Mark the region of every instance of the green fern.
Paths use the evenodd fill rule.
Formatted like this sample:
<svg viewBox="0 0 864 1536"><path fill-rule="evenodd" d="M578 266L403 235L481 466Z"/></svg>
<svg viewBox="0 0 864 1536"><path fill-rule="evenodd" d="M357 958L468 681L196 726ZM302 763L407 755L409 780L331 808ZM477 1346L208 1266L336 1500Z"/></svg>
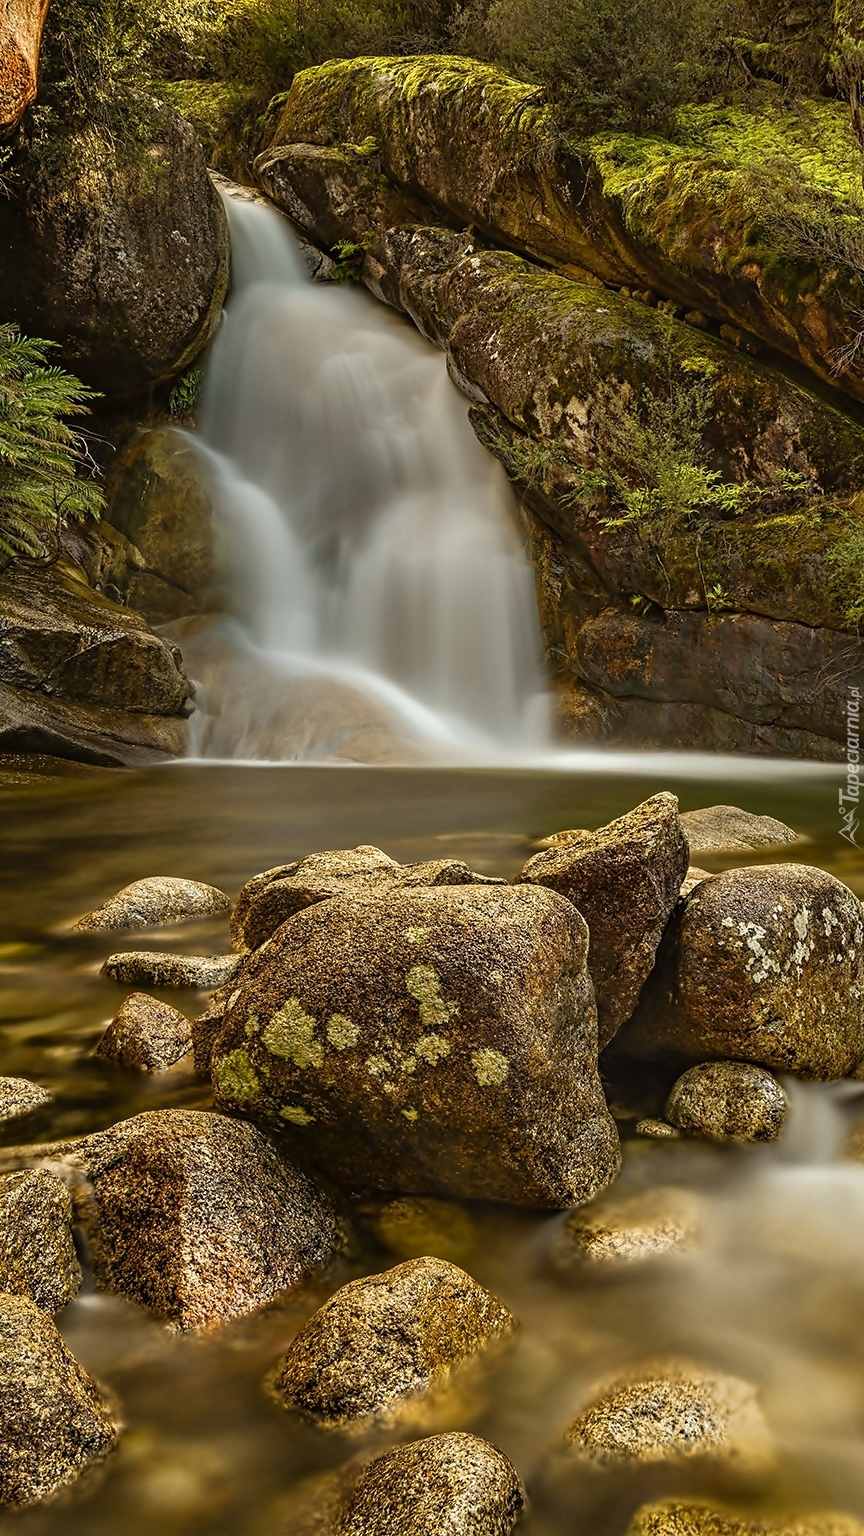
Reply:
<svg viewBox="0 0 864 1536"><path fill-rule="evenodd" d="M95 394L78 380L46 361L52 343L23 336L14 323L0 326L0 554L10 558L45 555L50 546L50 534L70 522L99 514L104 499L93 479L96 469L83 437L64 418L82 412Z"/></svg>

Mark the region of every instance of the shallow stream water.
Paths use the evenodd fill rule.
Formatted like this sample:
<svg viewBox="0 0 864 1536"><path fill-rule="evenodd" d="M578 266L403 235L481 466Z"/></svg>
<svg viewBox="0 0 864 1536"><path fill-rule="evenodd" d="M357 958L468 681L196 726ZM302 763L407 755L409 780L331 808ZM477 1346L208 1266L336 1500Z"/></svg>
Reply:
<svg viewBox="0 0 864 1536"><path fill-rule="evenodd" d="M864 1114L864 1084L836 1085L792 1085L792 1114L780 1145L734 1149L639 1140L624 1123L624 1183L691 1186L702 1200L702 1237L693 1252L619 1268L588 1264L561 1272L552 1262L561 1216L488 1207L454 1207L438 1233L421 1236L423 1248L459 1263L501 1296L522 1323L516 1343L486 1374L444 1400L433 1422L407 1422L389 1441L445 1428L468 1428L500 1445L529 1487L528 1536L623 1535L633 1510L644 1500L698 1489L760 1514L834 1508L864 1516L864 1168L839 1158L847 1127ZM568 826L599 826L663 787L679 793L683 809L726 801L788 821L810 841L764 854L698 857L708 869L792 858L831 870L864 897L864 856L837 837L837 773L785 764L594 757L555 771L204 766L126 773L68 768L55 778L8 765L0 774L0 855L6 876L0 901L0 1073L31 1077L54 1090L57 1102L39 1120L6 1131L3 1142L49 1139L96 1129L145 1108L210 1105L209 1092L184 1066L149 1078L93 1060L91 1047L127 992L97 974L109 951L145 947L199 954L228 948L227 922L210 920L148 933L68 936L63 926L132 879L164 873L211 881L233 894L252 873L318 849L373 843L403 862L452 854L484 872L513 877L540 836ZM0 1530L40 1536L274 1536L286 1531L304 1479L389 1436L353 1437L305 1426L271 1401L262 1383L281 1350L324 1297L353 1275L379 1271L418 1251L406 1234L389 1249L373 1235L362 1200L347 1203L354 1236L348 1253L301 1297L203 1338L177 1336L132 1305L87 1290L58 1320L81 1363L119 1394L127 1427L118 1451L100 1471L52 1505L0 1518ZM581 1469L562 1449L562 1432L597 1380L618 1368L674 1354L755 1381L778 1449L773 1471L747 1481L655 1468L629 1474ZM204 1007L205 993L165 992L190 1014Z"/></svg>

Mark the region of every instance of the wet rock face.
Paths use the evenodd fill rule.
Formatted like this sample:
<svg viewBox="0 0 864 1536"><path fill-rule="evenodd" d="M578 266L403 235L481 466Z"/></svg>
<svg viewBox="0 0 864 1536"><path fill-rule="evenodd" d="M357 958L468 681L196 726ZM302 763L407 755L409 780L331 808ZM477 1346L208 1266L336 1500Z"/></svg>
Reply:
<svg viewBox="0 0 864 1536"><path fill-rule="evenodd" d="M50 0L13 0L12 4L7 3L0 27L0 129L4 134L17 125L27 107L36 96L37 77L42 31Z"/></svg>
<svg viewBox="0 0 864 1536"><path fill-rule="evenodd" d="M167 1070L192 1049L192 1022L181 1012L165 1002L140 993L133 993L127 998L96 1046L94 1054L122 1066L147 1072Z"/></svg>
<svg viewBox="0 0 864 1536"><path fill-rule="evenodd" d="M101 905L79 919L73 926L74 932L127 929L178 923L200 917L225 913L230 909L230 898L214 887L192 880L163 876L141 879L125 887Z"/></svg>
<svg viewBox="0 0 864 1536"><path fill-rule="evenodd" d="M615 1262L636 1260L683 1250L693 1245L699 1230L699 1200L691 1191L673 1186L658 1186L636 1191L611 1191L570 1216L565 1223L556 1246L556 1262L561 1268L579 1257L596 1262Z"/></svg>
<svg viewBox="0 0 864 1536"><path fill-rule="evenodd" d="M587 925L569 901L540 887L471 886L400 891L372 898L335 897L298 914L242 965L211 1058L217 1104L283 1130L301 1160L314 1162L351 1188L496 1199L543 1206L579 1204L610 1182L618 1168L618 1140L596 1073L596 1010L586 962Z"/></svg>
<svg viewBox="0 0 864 1536"><path fill-rule="evenodd" d="M0 1292L30 1298L44 1312L57 1312L76 1296L83 1281L71 1233L72 1201L62 1182L43 1169L0 1176Z"/></svg>
<svg viewBox="0 0 864 1536"><path fill-rule="evenodd" d="M166 1317L184 1329L203 1329L253 1311L300 1284L330 1258L340 1242L335 1214L327 1198L277 1153L270 1142L254 1127L216 1115L186 1110L149 1111L83 1140L66 1160L70 1172L86 1179L85 1199L97 1283Z"/></svg>
<svg viewBox="0 0 864 1536"><path fill-rule="evenodd" d="M238 957L231 955L189 956L158 952L122 952L108 957L101 969L101 973L111 980L128 985L141 985L210 988L222 987L230 978L238 966Z"/></svg>
<svg viewBox="0 0 864 1536"><path fill-rule="evenodd" d="M742 1471L764 1465L770 1454L767 1431L753 1386L737 1378L706 1373L677 1362L669 1362L611 1381L567 1429L567 1439L582 1458L602 1464L673 1461L698 1457L717 1458Z"/></svg>
<svg viewBox="0 0 864 1536"><path fill-rule="evenodd" d="M843 1077L864 1053L864 915L855 894L830 874L805 865L781 864L726 871L700 883L682 905L664 939L655 969L635 1016L619 1038L621 1050L642 1059L741 1060L819 1080Z"/></svg>
<svg viewBox="0 0 864 1536"><path fill-rule="evenodd" d="M653 966L656 951L689 867L689 850L677 811L677 797L664 792L649 799L630 813L593 833L546 849L527 861L519 879L555 890L572 902L586 919L590 935L588 967L597 995L599 1039L602 1049L633 1012L642 987Z"/></svg>
<svg viewBox="0 0 864 1536"><path fill-rule="evenodd" d="M680 1077L671 1090L665 1109L666 1119L680 1130L706 1136L719 1141L742 1142L775 1140L782 1130L787 1110L786 1096L774 1077L761 1067L738 1061L702 1063L690 1069Z"/></svg>
<svg viewBox="0 0 864 1536"><path fill-rule="evenodd" d="M253 877L242 889L232 916L231 929L233 947L241 951L258 949L285 920L307 907L347 892L356 895L381 894L387 890L466 885L501 885L500 879L477 874L461 861L444 859L402 866L374 846L362 845L354 849L316 853L290 864L276 867Z"/></svg>
<svg viewBox="0 0 864 1536"><path fill-rule="evenodd" d="M717 805L681 813L681 822L686 834L692 856L718 850L739 849L754 849L770 845L790 844L799 841L799 834L774 817L754 815L735 806Z"/></svg>
<svg viewBox="0 0 864 1536"><path fill-rule="evenodd" d="M434 1436L398 1447L374 1459L360 1476L337 1513L329 1536L444 1536L509 1536L526 1500L519 1477L509 1460L496 1447L470 1434L456 1433Z"/></svg>
<svg viewBox="0 0 864 1536"><path fill-rule="evenodd" d="M93 120L86 140L63 144L48 184L21 144L13 195L4 199L0 213L0 292L4 313L13 314L26 332L59 342L62 363L96 389L115 399L129 399L185 368L203 348L218 321L229 278L227 224L220 199L211 184L198 140L190 125L168 108L154 106L142 145L122 154Z"/></svg>
<svg viewBox="0 0 864 1536"><path fill-rule="evenodd" d="M53 1095L46 1089L26 1079L11 1077L0 1077L0 1123L22 1119L43 1109L53 1102Z"/></svg>
<svg viewBox="0 0 864 1536"><path fill-rule="evenodd" d="M382 1274L358 1279L341 1288L307 1323L290 1347L277 1375L277 1388L284 1402L329 1429L376 1419L392 1420L409 1411L414 1401L448 1379L452 1372L514 1329L516 1320L504 1305L457 1266L437 1258L422 1257L401 1264Z"/></svg>
<svg viewBox="0 0 864 1536"><path fill-rule="evenodd" d="M0 1442L4 1448L0 1464L0 1503L24 1506L50 1496L62 1486L74 1481L89 1465L107 1455L116 1442L118 1427L113 1407L98 1386L68 1351L53 1321L30 1300L22 1296L0 1295Z"/></svg>

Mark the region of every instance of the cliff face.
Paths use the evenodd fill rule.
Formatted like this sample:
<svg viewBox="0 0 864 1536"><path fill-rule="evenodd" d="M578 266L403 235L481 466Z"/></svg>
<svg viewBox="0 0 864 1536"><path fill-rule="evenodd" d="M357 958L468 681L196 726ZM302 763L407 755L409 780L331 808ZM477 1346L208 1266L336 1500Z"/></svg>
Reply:
<svg viewBox="0 0 864 1536"><path fill-rule="evenodd" d="M471 399L474 428L523 491L549 655L562 685L562 715L575 734L610 741L840 757L846 687L862 671L860 550L864 539L864 433L858 408L857 357L832 373L833 350L849 333L855 274L827 260L793 263L788 241L754 255L759 229L744 217L745 166L734 145L759 127L730 111L724 160L718 114L702 115L697 151L653 139L572 145L528 89L471 60L435 59L337 61L297 76L269 147L255 163L260 186L322 246L352 240L363 254L362 280L446 352L451 376ZM829 161L842 162L839 126L829 105L816 161L790 136L816 196L826 199ZM731 258L732 236L749 243L747 262ZM845 235L840 212L828 232L838 249ZM685 320L680 301L701 304Z"/></svg>

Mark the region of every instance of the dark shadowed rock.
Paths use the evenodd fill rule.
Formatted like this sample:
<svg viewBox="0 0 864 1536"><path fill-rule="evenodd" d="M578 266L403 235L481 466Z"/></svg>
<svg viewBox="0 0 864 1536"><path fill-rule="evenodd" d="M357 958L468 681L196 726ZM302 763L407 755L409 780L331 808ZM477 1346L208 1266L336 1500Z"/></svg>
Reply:
<svg viewBox="0 0 864 1536"><path fill-rule="evenodd" d="M83 1281L71 1232L72 1202L68 1191L60 1180L43 1169L10 1174L0 1177L0 1292L30 1297L42 1311L57 1312L76 1296Z"/></svg>
<svg viewBox="0 0 864 1536"><path fill-rule="evenodd" d="M230 898L214 887L195 881L173 877L162 876L141 879L125 887L95 909L81 917L73 926L73 931L110 930L159 926L229 912Z"/></svg>
<svg viewBox="0 0 864 1536"><path fill-rule="evenodd" d="M857 897L833 875L799 863L733 869L701 882L683 902L664 939L655 970L634 1017L618 1040L621 1050L645 1059L742 1060L820 1080L843 1077L864 1053L864 916Z"/></svg>
<svg viewBox="0 0 864 1536"><path fill-rule="evenodd" d="M578 911L561 897L538 887L468 886L389 892L380 897L331 899L299 913L242 965L211 1055L217 1103L283 1130L302 1159L315 1162L349 1187L494 1199L554 1207L580 1203L612 1180L618 1167L618 1140L597 1076L595 1012L591 982L586 972L587 928Z"/></svg>
<svg viewBox="0 0 864 1536"><path fill-rule="evenodd" d="M699 1199L692 1191L674 1186L658 1186L644 1189L618 1192L615 1188L569 1216L561 1231L554 1256L560 1268L578 1258L599 1262L636 1260L682 1250L693 1245L699 1230Z"/></svg>
<svg viewBox="0 0 864 1536"><path fill-rule="evenodd" d="M830 1511L780 1518L756 1518L706 1502L669 1500L644 1506L635 1512L626 1536L864 1536L864 1524L851 1514Z"/></svg>
<svg viewBox="0 0 864 1536"><path fill-rule="evenodd" d="M103 1132L45 1149L45 1161L72 1184L88 1229L97 1284L137 1302L187 1329L203 1329L257 1309L301 1284L332 1256L340 1240L335 1214L327 1198L275 1150L270 1141L251 1125L198 1111L173 1109L144 1112Z"/></svg>
<svg viewBox="0 0 864 1536"><path fill-rule="evenodd" d="M178 987L197 987L205 990L222 986L232 976L238 965L238 956L232 955L188 956L161 952L123 952L108 957L101 969L101 973L110 979L127 985L144 985Z"/></svg>
<svg viewBox="0 0 864 1536"><path fill-rule="evenodd" d="M26 1079L11 1077L0 1077L0 1123L26 1117L44 1108L54 1101L50 1091Z"/></svg>
<svg viewBox="0 0 864 1536"><path fill-rule="evenodd" d="M354 849L312 854L292 864L276 867L253 877L242 889L231 922L232 941L236 950L258 949L286 919L309 906L347 892L357 895L380 894L387 890L466 885L501 885L503 880L478 874L461 861L448 859L421 862L413 865L400 865L374 846L360 846Z"/></svg>
<svg viewBox="0 0 864 1536"><path fill-rule="evenodd" d="M677 1461L696 1457L718 1459L746 1471L764 1465L770 1456L767 1431L753 1385L734 1377L708 1373L678 1361L666 1361L630 1371L604 1384L592 1401L567 1429L567 1440L588 1461L605 1463Z"/></svg>
<svg viewBox="0 0 864 1536"><path fill-rule="evenodd" d="M596 989L600 1046L604 1047L633 1012L642 987L652 967L659 942L679 894L690 861L687 840L682 831L675 796L664 791L593 834L568 834L568 840L534 855L523 868L519 879L558 891L578 908L588 924L590 939L588 968Z"/></svg>
<svg viewBox="0 0 864 1536"><path fill-rule="evenodd" d="M750 1063L735 1061L715 1061L697 1065L683 1074L674 1085L667 1100L665 1114L669 1122L683 1131L704 1135L718 1141L746 1142L775 1140L782 1130L787 1110L786 1094L771 1073Z"/></svg>
<svg viewBox="0 0 864 1536"><path fill-rule="evenodd" d="M455 1265L430 1256L409 1260L384 1273L358 1279L344 1286L311 1318L292 1343L278 1371L277 1388L285 1403L329 1429L375 1419L393 1420L410 1410L414 1402L432 1389L442 1387L455 1371L515 1328L514 1317L498 1299Z"/></svg>
<svg viewBox="0 0 864 1536"><path fill-rule="evenodd" d="M770 845L790 844L801 840L797 833L774 817L756 815L733 806L717 805L682 813L681 819L690 847L691 855L727 849L753 849Z"/></svg>
<svg viewBox="0 0 864 1536"><path fill-rule="evenodd" d="M59 1488L75 1480L88 1465L102 1458L114 1447L119 1427L113 1405L67 1349L53 1321L29 1299L22 1296L0 1295L0 1442L4 1448L0 1463L0 1503L23 1506L49 1497Z"/></svg>
<svg viewBox="0 0 864 1536"><path fill-rule="evenodd" d="M132 993L124 1002L96 1046L94 1054L122 1066L148 1072L168 1069L189 1052L192 1046L192 1022L181 1012L169 1004L141 993Z"/></svg>
<svg viewBox="0 0 864 1536"><path fill-rule="evenodd" d="M510 1461L494 1445L467 1433L450 1433L402 1445L376 1458L367 1466L344 1501L332 1529L332 1536L446 1536L509 1536L524 1505L525 1497L521 1482Z"/></svg>

